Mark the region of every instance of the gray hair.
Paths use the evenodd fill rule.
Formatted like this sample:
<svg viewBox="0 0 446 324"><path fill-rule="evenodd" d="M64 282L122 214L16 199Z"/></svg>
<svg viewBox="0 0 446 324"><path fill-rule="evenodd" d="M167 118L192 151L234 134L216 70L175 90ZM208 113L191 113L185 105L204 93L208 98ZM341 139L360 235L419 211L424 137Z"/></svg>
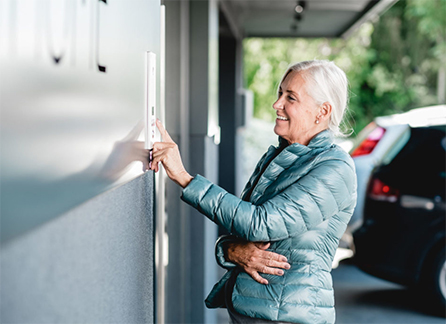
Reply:
<svg viewBox="0 0 446 324"><path fill-rule="evenodd" d="M319 106L325 102L329 102L332 106L332 110L329 122L329 128L335 136L349 136L339 129L345 112L347 108L348 98L348 81L345 74L334 62L325 60L312 60L297 63L290 66L282 78L281 83L283 82L287 75L293 71L298 72L305 72L301 74L306 83L306 91L315 101Z"/></svg>

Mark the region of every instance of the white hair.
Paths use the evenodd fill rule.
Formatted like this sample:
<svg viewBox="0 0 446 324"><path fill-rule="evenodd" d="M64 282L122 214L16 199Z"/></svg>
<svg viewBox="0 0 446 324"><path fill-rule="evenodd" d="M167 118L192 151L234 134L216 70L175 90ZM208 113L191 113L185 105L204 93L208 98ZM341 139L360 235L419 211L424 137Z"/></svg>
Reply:
<svg viewBox="0 0 446 324"><path fill-rule="evenodd" d="M287 75L293 71L299 72L304 79L306 84L306 91L319 106L325 102L330 102L332 109L328 127L335 136L348 136L340 130L340 125L347 107L348 99L348 81L345 74L334 62L325 60L313 60L296 63L290 66L282 78L281 83L283 82Z"/></svg>

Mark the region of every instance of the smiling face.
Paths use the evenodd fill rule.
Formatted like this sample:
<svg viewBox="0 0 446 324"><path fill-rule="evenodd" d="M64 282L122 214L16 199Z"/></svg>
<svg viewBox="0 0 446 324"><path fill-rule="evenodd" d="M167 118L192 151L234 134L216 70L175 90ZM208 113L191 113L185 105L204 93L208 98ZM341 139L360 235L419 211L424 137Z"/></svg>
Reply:
<svg viewBox="0 0 446 324"><path fill-rule="evenodd" d="M291 144L296 142L306 146L314 136L321 131L327 128L325 114L323 117L323 105L319 106L312 97L307 94L306 87L306 82L300 72L291 71L283 81L279 89L278 98L273 107L276 111L277 115L274 132L286 140ZM319 123L315 122L319 119Z"/></svg>

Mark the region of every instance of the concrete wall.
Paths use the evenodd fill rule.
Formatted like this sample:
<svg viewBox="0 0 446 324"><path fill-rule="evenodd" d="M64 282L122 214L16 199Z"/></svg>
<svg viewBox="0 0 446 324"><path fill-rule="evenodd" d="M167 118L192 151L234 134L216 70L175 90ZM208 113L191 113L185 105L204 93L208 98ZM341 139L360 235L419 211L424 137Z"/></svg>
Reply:
<svg viewBox="0 0 446 324"><path fill-rule="evenodd" d="M186 169L192 174L201 174L218 185L222 178L219 169L223 165L227 182L222 185L231 192L234 192L234 170L230 167L234 165L234 134L236 130L237 99L235 90L241 85L241 38L235 39L225 21L220 20L223 14L221 4L216 1L184 1L166 0L166 51L166 100L167 111L166 124L174 139L178 143ZM224 271L216 265L214 254L214 246L218 233L218 227L198 212L179 200L182 191L178 186L168 181L166 193L166 213L167 217L166 232L168 239L168 263L166 267L166 284L165 307L166 323L215 323L224 318L224 311L209 310L205 307L204 300ZM223 29L229 32L222 35Z"/></svg>
<svg viewBox="0 0 446 324"><path fill-rule="evenodd" d="M168 129L178 143L186 169L192 174L200 174L218 183L218 107L218 9L216 1L168 1L164 1L166 8L166 50L166 104L167 109L166 122ZM217 311L206 309L203 301L218 278L218 271L214 256L214 244L217 237L217 226L180 200L181 190L177 185L167 182L166 212L167 216L166 233L169 242L165 304L166 323L215 323L217 319Z"/></svg>

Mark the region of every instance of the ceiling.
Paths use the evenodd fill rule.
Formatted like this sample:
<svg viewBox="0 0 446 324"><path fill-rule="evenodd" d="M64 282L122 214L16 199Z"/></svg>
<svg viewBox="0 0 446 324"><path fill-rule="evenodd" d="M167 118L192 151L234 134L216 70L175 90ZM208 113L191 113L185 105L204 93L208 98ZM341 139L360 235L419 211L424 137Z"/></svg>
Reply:
<svg viewBox="0 0 446 324"><path fill-rule="evenodd" d="M364 22L378 16L394 4L398 0L308 0L304 1L290 0L221 0L220 6L233 33L238 37L347 37Z"/></svg>

